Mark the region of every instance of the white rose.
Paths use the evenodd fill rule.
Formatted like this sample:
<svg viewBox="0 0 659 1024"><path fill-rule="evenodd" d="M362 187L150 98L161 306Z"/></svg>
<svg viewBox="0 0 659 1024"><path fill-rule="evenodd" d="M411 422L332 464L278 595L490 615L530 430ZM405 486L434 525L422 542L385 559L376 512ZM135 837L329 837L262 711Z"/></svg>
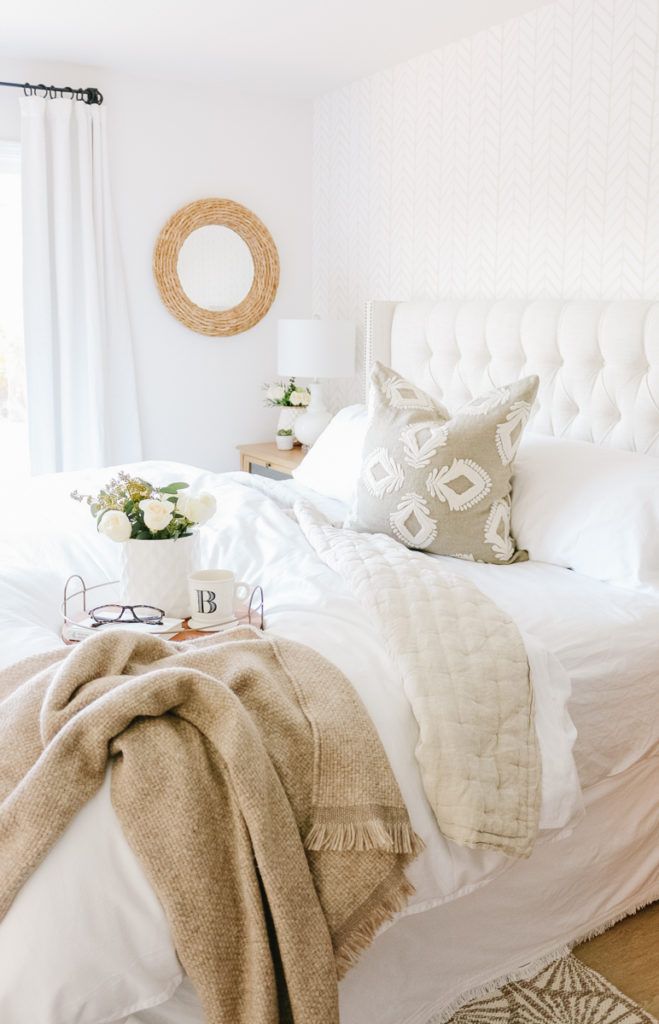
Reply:
<svg viewBox="0 0 659 1024"><path fill-rule="evenodd" d="M197 495L181 495L178 500L177 505L177 510L191 522L203 525L214 515L217 509L217 503L215 497L208 492L201 492Z"/></svg>
<svg viewBox="0 0 659 1024"><path fill-rule="evenodd" d="M149 499L140 501L139 506L143 513L144 518L144 522L147 528L153 532L159 532L166 528L172 520L173 514L173 507L168 501L156 499Z"/></svg>
<svg viewBox="0 0 659 1024"><path fill-rule="evenodd" d="M301 392L302 400L301 404L304 406L308 406L310 401L310 393L306 390Z"/></svg>
<svg viewBox="0 0 659 1024"><path fill-rule="evenodd" d="M290 399L290 403L294 406L300 406L304 404L302 391L294 390L291 394Z"/></svg>
<svg viewBox="0 0 659 1024"><path fill-rule="evenodd" d="M131 535L132 529L131 523L127 516L123 511L115 510L109 510L103 514L98 525L98 532L115 542L123 542L129 539Z"/></svg>
<svg viewBox="0 0 659 1024"><path fill-rule="evenodd" d="M277 384L272 384L269 389L267 393L270 400L274 402L278 402L283 399L285 394L285 390L282 386Z"/></svg>

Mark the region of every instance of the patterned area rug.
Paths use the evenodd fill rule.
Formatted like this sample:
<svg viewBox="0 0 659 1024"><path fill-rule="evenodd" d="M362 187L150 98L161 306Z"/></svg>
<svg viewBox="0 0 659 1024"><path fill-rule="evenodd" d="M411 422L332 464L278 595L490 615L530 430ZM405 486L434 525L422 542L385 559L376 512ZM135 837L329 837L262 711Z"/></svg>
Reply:
<svg viewBox="0 0 659 1024"><path fill-rule="evenodd" d="M531 979L506 984L488 996L472 1001L457 1012L448 1024L657 1024L657 1020L616 989L600 975L571 955L558 960L541 970Z"/></svg>

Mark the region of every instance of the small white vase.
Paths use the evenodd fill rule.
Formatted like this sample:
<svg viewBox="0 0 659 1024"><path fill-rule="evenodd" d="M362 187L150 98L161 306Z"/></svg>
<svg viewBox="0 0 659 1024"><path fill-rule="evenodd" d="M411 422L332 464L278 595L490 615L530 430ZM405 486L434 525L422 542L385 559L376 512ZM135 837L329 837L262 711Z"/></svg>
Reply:
<svg viewBox="0 0 659 1024"><path fill-rule="evenodd" d="M121 544L120 602L127 605L146 604L162 609L169 617L183 618L189 615L189 604L187 580L188 575L199 569L200 553L199 534L195 531L191 536L164 540L141 540L131 539Z"/></svg>
<svg viewBox="0 0 659 1024"><path fill-rule="evenodd" d="M292 435L283 435L285 436L276 435L275 438L276 445L279 450L292 450L294 443L294 439Z"/></svg>
<svg viewBox="0 0 659 1024"><path fill-rule="evenodd" d="M277 431L282 430L294 430L295 422L303 410L299 408L283 406L280 408L277 426Z"/></svg>

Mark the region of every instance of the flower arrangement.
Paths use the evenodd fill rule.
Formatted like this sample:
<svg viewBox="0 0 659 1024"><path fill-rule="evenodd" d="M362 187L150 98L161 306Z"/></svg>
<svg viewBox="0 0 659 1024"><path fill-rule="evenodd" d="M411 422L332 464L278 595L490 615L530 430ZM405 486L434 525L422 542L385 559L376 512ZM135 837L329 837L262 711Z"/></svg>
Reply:
<svg viewBox="0 0 659 1024"><path fill-rule="evenodd" d="M149 482L122 471L94 496L72 492L71 497L78 502L85 502L96 520L98 532L116 542L123 542L130 539L145 540L165 540L191 536L194 527L205 523L214 515L217 506L215 497L206 491L193 495L180 493L190 485L183 482L175 482L163 487L156 487Z"/></svg>
<svg viewBox="0 0 659 1024"><path fill-rule="evenodd" d="M307 406L310 401L310 393L308 388L304 386L296 384L295 378L291 377L287 383L281 382L274 382L270 384L264 384L264 388L266 392L265 404L269 406L292 407L302 408Z"/></svg>

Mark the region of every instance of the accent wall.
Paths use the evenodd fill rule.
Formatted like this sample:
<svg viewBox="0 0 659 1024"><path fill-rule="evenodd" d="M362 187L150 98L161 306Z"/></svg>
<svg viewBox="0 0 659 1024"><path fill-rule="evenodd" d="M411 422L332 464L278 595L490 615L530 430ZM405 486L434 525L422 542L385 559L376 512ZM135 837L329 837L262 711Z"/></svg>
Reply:
<svg viewBox="0 0 659 1024"><path fill-rule="evenodd" d="M657 0L562 0L354 83L317 100L314 121L314 194L313 289L315 313L360 319L365 300L423 297L518 297L659 298L659 57Z"/></svg>

